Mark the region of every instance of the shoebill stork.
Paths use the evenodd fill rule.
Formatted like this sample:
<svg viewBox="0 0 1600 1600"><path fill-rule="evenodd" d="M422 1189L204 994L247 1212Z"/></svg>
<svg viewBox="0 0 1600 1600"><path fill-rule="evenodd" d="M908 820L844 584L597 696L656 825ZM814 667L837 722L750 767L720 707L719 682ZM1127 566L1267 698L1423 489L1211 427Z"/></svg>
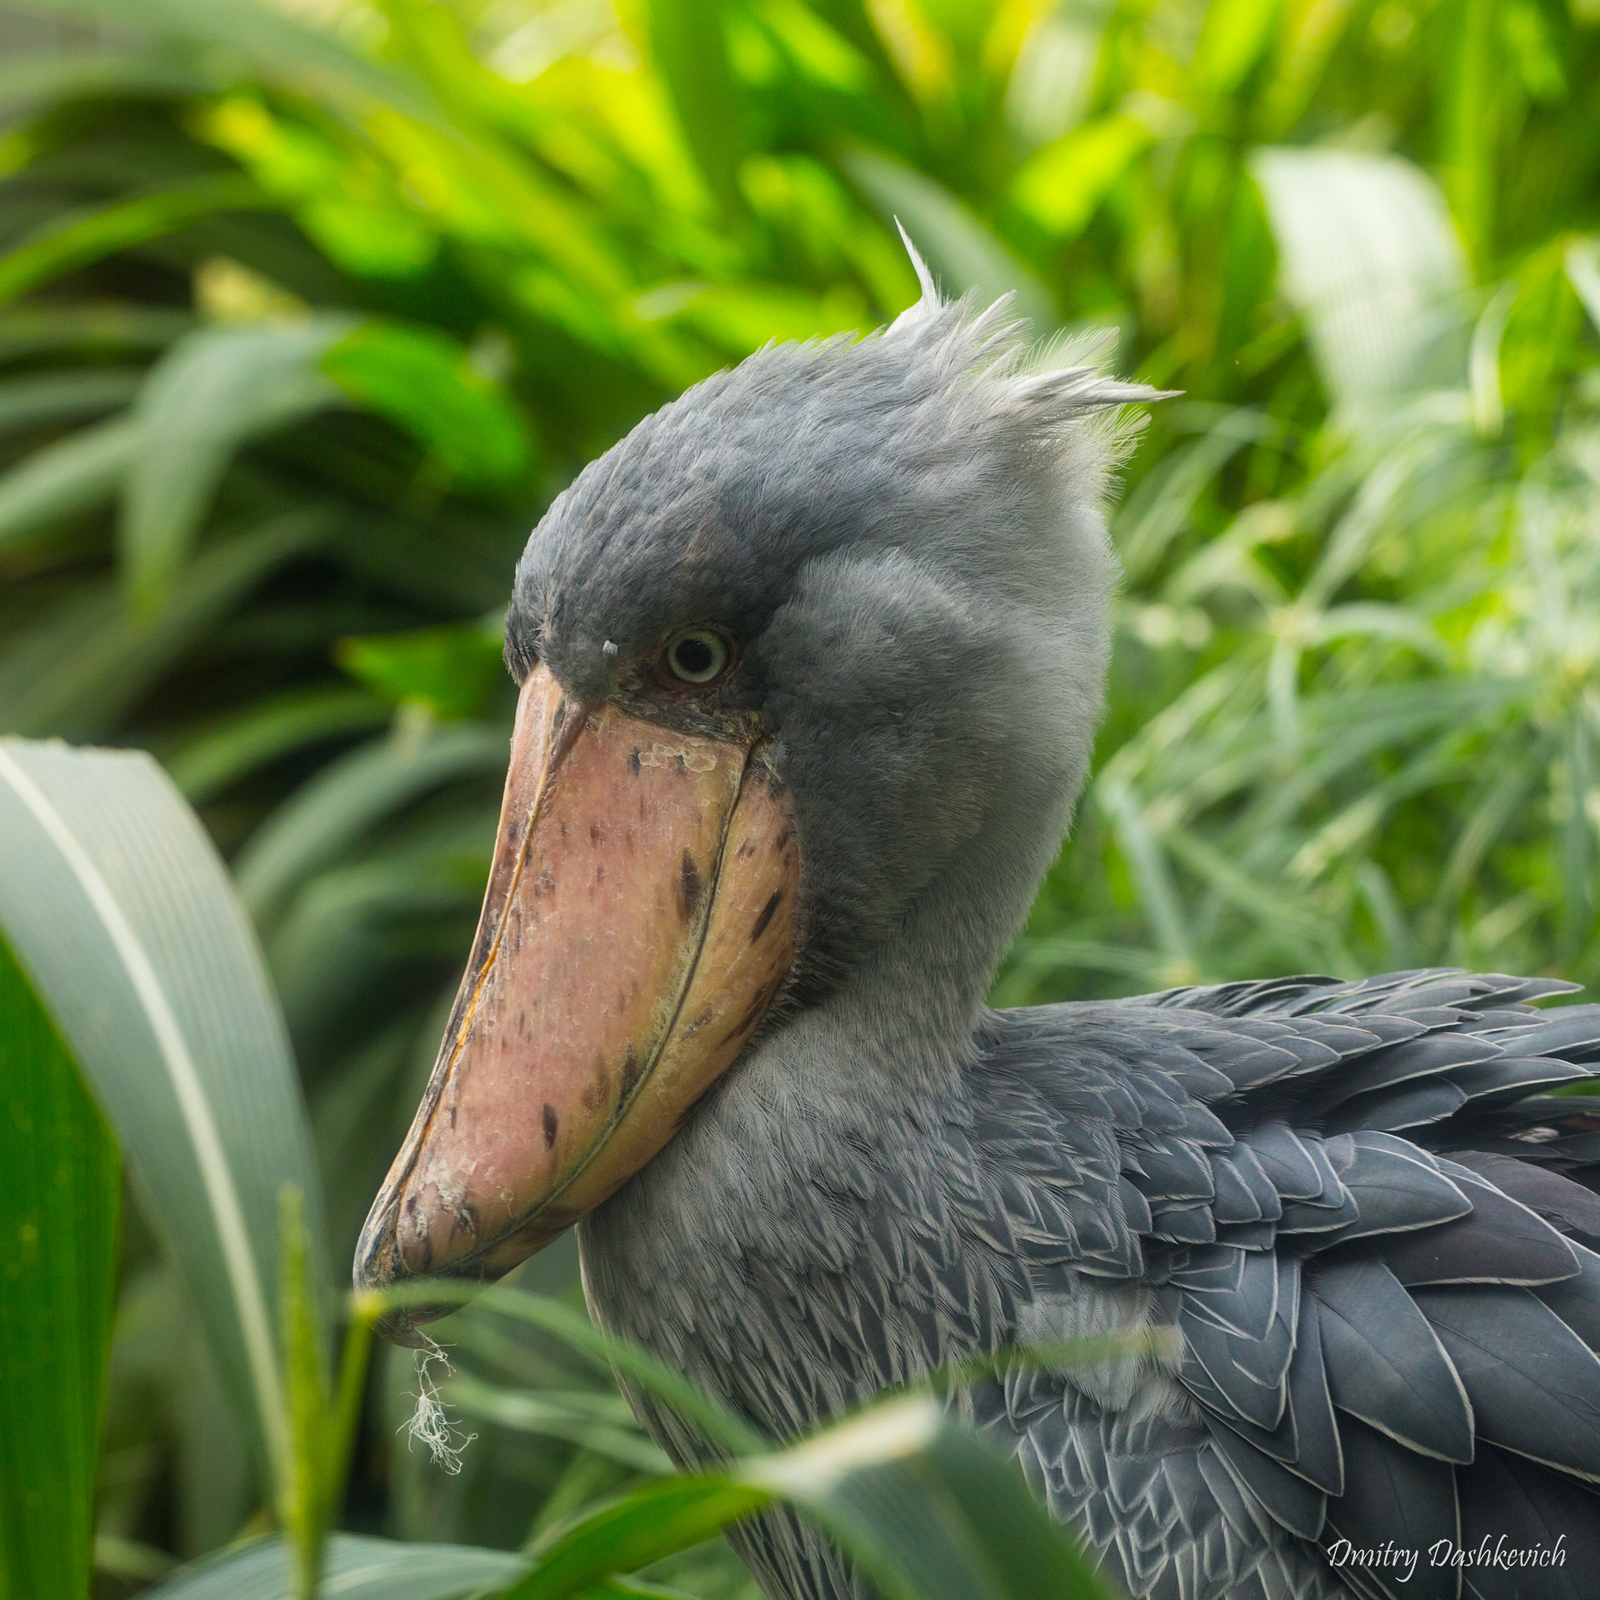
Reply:
<svg viewBox="0 0 1600 1600"><path fill-rule="evenodd" d="M599 1324L648 1348L777 1439L925 1369L1015 1343L1175 1325L1181 1354L1071 1372L1021 1371L971 1393L973 1413L1128 1595L1178 1600L1595 1595L1600 1570L1600 1198L1569 1176L1600 1153L1547 1090L1600 1072L1600 1006L1534 1010L1562 982L1423 970L1349 982L1307 977L1185 988L1113 1002L989 1010L985 991L1067 829L1100 713L1115 570L1100 509L1121 406L1156 396L1087 367L1030 368L1004 311L944 303L926 280L921 302L878 336L769 347L667 405L580 474L534 530L516 572L505 654L521 689L492 878L436 1070L358 1246L358 1285L442 1276L493 1279L576 1223L587 1299ZM866 1592L840 1555L797 1519L775 1512L731 1535L772 1600L839 1600ZM1483 1539L1505 1551L1562 1547L1564 1566L1431 1565L1430 1551L1480 1553ZM673 1415L635 1397L651 1433L682 1463L701 1448Z"/></svg>

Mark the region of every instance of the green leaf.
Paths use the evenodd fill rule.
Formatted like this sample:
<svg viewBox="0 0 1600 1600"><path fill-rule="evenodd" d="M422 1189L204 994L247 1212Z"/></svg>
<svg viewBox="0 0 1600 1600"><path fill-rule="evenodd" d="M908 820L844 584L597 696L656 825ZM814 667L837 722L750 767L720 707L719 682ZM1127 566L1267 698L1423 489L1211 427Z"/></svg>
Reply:
<svg viewBox="0 0 1600 1600"><path fill-rule="evenodd" d="M898 220L948 292L958 295L975 288L986 303L1014 292L1018 314L1031 319L1036 333L1045 334L1057 326L1061 318L1052 292L959 200L930 177L886 157L859 149L845 153L840 162L846 173L887 222Z"/></svg>
<svg viewBox="0 0 1600 1600"><path fill-rule="evenodd" d="M712 342L738 356L748 355L774 339L800 341L853 331L865 332L870 320L863 305L844 295L821 295L782 285L748 280L736 283L662 285L639 298L641 316L662 304L670 305L670 319L693 326Z"/></svg>
<svg viewBox="0 0 1600 1600"><path fill-rule="evenodd" d="M1151 146L1155 137L1142 121L1118 112L1075 129L1037 151L1013 176L1010 193L1011 201L1057 238L1076 238L1135 159Z"/></svg>
<svg viewBox="0 0 1600 1600"><path fill-rule="evenodd" d="M631 1572L693 1546L771 1503L773 1491L718 1476L670 1478L644 1487L582 1518L535 1551L535 1568L506 1594L505 1600L562 1600L587 1593L595 1583L614 1574Z"/></svg>
<svg viewBox="0 0 1600 1600"><path fill-rule="evenodd" d="M526 1558L507 1552L451 1545L413 1544L339 1533L328 1541L322 1572L325 1595L343 1600L447 1600L511 1581L526 1568ZM284 1541L274 1536L196 1563L144 1593L143 1600L293 1600L292 1557Z"/></svg>
<svg viewBox="0 0 1600 1600"><path fill-rule="evenodd" d="M284 1028L253 940L217 854L170 783L148 756L0 740L0 921L116 1129L147 1214L185 1277L226 1380L276 1482L287 1467L284 1385L273 1338L279 1189L287 1181L301 1188L320 1239L320 1198L301 1096Z"/></svg>
<svg viewBox="0 0 1600 1600"><path fill-rule="evenodd" d="M56 220L0 259L0 305L50 280L119 251L167 235L218 212L267 208L276 204L243 175L227 173Z"/></svg>
<svg viewBox="0 0 1600 1600"><path fill-rule="evenodd" d="M1220 96L1232 95L1269 46L1284 0L1215 0L1207 6L1191 69L1191 82L1201 93Z"/></svg>
<svg viewBox="0 0 1600 1600"><path fill-rule="evenodd" d="M313 506L294 511L207 548L177 579L162 615L146 622L132 615L117 584L109 579L86 585L31 631L18 637L0 661L0 731L85 739L103 736L173 663L276 567L326 538L336 524L327 513Z"/></svg>
<svg viewBox="0 0 1600 1600"><path fill-rule="evenodd" d="M168 307L123 306L114 304L20 305L0 314L0 360L9 361L36 355L53 355L59 352L129 351L161 348L194 326L194 316L186 310Z"/></svg>
<svg viewBox="0 0 1600 1600"><path fill-rule="evenodd" d="M386 724L392 715L391 707L360 690L337 688L318 688L255 700L239 712L194 734L162 760L173 780L191 804L199 804L275 760L314 744L344 735L369 732Z"/></svg>
<svg viewBox="0 0 1600 1600"><path fill-rule="evenodd" d="M320 370L360 405L390 419L420 441L449 473L470 485L492 486L507 483L526 470L531 450L520 416L496 387L473 373L462 348L440 332L374 320L364 322L324 352Z"/></svg>
<svg viewBox="0 0 1600 1600"><path fill-rule="evenodd" d="M345 639L336 650L338 664L376 693L397 704L413 703L424 707L439 720L459 720L480 714L490 690L504 673L502 628L498 616L492 622L431 628L411 632Z"/></svg>
<svg viewBox="0 0 1600 1600"><path fill-rule="evenodd" d="M728 60L723 0L648 0L645 9L653 53L687 143L709 191L727 213L735 216L744 209L737 172L745 151L740 136L740 97Z"/></svg>
<svg viewBox="0 0 1600 1600"><path fill-rule="evenodd" d="M208 85L204 77L176 61L158 56L58 53L14 57L0 67L0 108L13 114L61 100L97 96L126 96L205 93Z"/></svg>
<svg viewBox="0 0 1600 1600"><path fill-rule="evenodd" d="M289 894L311 874L333 862L370 826L442 784L464 776L503 772L508 758L505 730L476 724L459 724L420 733L402 728L393 737L366 745L331 764L272 815L237 858L236 873L240 894L258 919L269 920Z"/></svg>
<svg viewBox="0 0 1600 1600"><path fill-rule="evenodd" d="M325 312L300 325L219 326L196 331L177 342L150 373L132 413L137 433L124 486L120 539L124 576L130 595L147 615L165 600L197 534L217 486L234 454L247 442L309 414L343 402L344 394L317 369L321 356L350 326L349 316Z"/></svg>
<svg viewBox="0 0 1600 1600"><path fill-rule="evenodd" d="M8 1379L0 1388L0 1432L9 1466L0 1475L0 1593L8 1600L74 1600L88 1593L99 1437L110 1348L119 1249L120 1163L116 1145L59 1032L12 954L0 926L0 1217L0 1343Z"/></svg>
<svg viewBox="0 0 1600 1600"><path fill-rule="evenodd" d="M0 430L40 427L122 406L133 398L144 375L140 369L86 368L55 372L43 372L0 381Z"/></svg>
<svg viewBox="0 0 1600 1600"><path fill-rule="evenodd" d="M271 7L248 0L143 0L131 9L125 0L28 0L30 10L102 23L115 39L135 30L157 37L218 48L220 70L231 79L230 64L242 56L254 70L275 81L340 100L383 101L413 113L432 109L414 82L357 53L334 30L307 27Z"/></svg>
<svg viewBox="0 0 1600 1600"><path fill-rule="evenodd" d="M534 1551L534 1569L507 1593L506 1600L569 1600L612 1575L631 1572L699 1542L719 1529L783 1499L806 1513L856 1561L880 1593L893 1600L1104 1600L1107 1593L1034 1496L1015 1464L947 1415L939 1403L925 1396L886 1400L787 1449L734 1461L724 1471L650 1484L579 1518Z"/></svg>
<svg viewBox="0 0 1600 1600"><path fill-rule="evenodd" d="M84 429L60 441L36 450L0 477L0 551L63 520L110 501L122 483L136 447L138 428L130 417L123 415Z"/></svg>
<svg viewBox="0 0 1600 1600"><path fill-rule="evenodd" d="M806 1511L856 1559L884 1593L920 1600L1110 1600L1106 1590L1030 1490L1016 1464L949 1416L931 1399L914 1397L887 1401L787 1451L740 1465L737 1477L773 1489Z"/></svg>
<svg viewBox="0 0 1600 1600"><path fill-rule="evenodd" d="M1321 377L1337 405L1360 405L1392 395L1418 378L1425 355L1460 316L1453 302L1467 282L1466 260L1442 195L1422 170L1399 158L1343 149L1258 149L1251 162L1278 246L1283 292L1304 319Z"/></svg>
<svg viewBox="0 0 1600 1600"><path fill-rule="evenodd" d="M673 1470L667 1456L635 1427L624 1403L614 1395L572 1394L544 1390L525 1392L491 1385L466 1375L448 1380L441 1394L444 1402L504 1428L566 1440L638 1471L660 1476ZM622 1416L614 1415L612 1408L621 1406Z"/></svg>

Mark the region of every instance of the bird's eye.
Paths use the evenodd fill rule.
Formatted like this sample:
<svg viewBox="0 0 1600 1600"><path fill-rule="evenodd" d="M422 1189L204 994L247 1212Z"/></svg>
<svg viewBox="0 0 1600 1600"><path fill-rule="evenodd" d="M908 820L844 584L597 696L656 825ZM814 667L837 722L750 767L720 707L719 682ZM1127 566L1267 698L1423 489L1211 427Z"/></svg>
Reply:
<svg viewBox="0 0 1600 1600"><path fill-rule="evenodd" d="M671 677L685 684L706 685L723 675L731 662L731 652L727 642L718 634L708 629L691 629L679 633L669 640L664 652L664 664Z"/></svg>

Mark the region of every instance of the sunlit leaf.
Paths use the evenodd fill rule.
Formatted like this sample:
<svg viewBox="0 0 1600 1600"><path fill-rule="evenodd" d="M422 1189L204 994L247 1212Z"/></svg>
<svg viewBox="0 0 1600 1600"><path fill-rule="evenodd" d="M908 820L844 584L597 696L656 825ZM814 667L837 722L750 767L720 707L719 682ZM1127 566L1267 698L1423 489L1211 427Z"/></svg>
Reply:
<svg viewBox="0 0 1600 1600"><path fill-rule="evenodd" d="M1275 149L1258 150L1252 162L1278 245L1284 293L1305 319L1322 376L1336 402L1356 405L1388 395L1417 378L1430 349L1455 325L1460 311L1454 301L1466 282L1465 256L1441 195L1422 170L1398 158L1337 149Z"/></svg>
<svg viewBox="0 0 1600 1600"><path fill-rule="evenodd" d="M1259 60L1271 40L1272 32L1284 7L1284 0L1213 0L1206 10L1191 69L1195 87L1203 93L1220 95L1232 93Z"/></svg>
<svg viewBox="0 0 1600 1600"><path fill-rule="evenodd" d="M397 423L431 451L448 473L470 485L501 485L518 476L526 467L530 448L520 416L495 387L472 372L460 347L436 332L372 320L352 330L321 354L321 371L358 403Z"/></svg>
<svg viewBox="0 0 1600 1600"><path fill-rule="evenodd" d="M1112 187L1131 164L1153 141L1153 134L1140 120L1124 114L1116 114L1078 128L1038 150L1016 173L1010 189L1012 201L1051 233L1067 239L1080 233Z"/></svg>
<svg viewBox="0 0 1600 1600"><path fill-rule="evenodd" d="M931 178L886 157L856 149L840 158L844 170L886 220L899 220L948 292L957 295L976 288L985 303L1007 293L1015 293L1017 313L1030 319L1038 333L1050 332L1061 319L1051 291L959 200Z"/></svg>
<svg viewBox="0 0 1600 1600"><path fill-rule="evenodd" d="M377 693L397 704L418 703L440 720L457 720L479 715L491 687L504 675L502 630L497 618L493 624L450 626L404 633L342 640L336 654L341 667Z"/></svg>
<svg viewBox="0 0 1600 1600"><path fill-rule="evenodd" d="M742 146L738 90L728 65L723 0L650 0L645 9L651 42L681 127L711 193L723 207L735 212L742 207L737 175Z"/></svg>

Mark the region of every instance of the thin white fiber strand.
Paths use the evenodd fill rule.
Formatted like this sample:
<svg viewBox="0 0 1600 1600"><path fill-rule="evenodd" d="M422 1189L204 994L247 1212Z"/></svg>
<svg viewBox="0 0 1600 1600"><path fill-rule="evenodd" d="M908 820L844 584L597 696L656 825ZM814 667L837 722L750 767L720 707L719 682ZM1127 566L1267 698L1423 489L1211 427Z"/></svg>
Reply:
<svg viewBox="0 0 1600 1600"><path fill-rule="evenodd" d="M462 1467L462 1453L476 1438L475 1434L459 1435L440 1401L433 1370L436 1363L442 1370L442 1376L448 1378L453 1370L443 1347L425 1335L426 1345L416 1353L418 1391L415 1410L409 1421L401 1425L408 1436L408 1449L411 1441L420 1441L428 1450L435 1465L452 1476L459 1474Z"/></svg>

